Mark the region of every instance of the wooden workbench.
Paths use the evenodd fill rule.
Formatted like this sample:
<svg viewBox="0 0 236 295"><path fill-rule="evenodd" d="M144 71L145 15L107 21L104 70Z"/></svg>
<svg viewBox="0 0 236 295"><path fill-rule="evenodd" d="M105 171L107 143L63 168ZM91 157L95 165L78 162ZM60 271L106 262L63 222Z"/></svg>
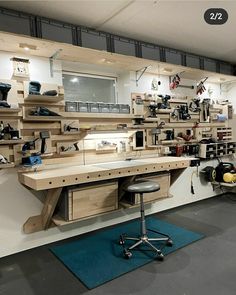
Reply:
<svg viewBox="0 0 236 295"><path fill-rule="evenodd" d="M51 225L53 215L63 187L74 185L119 178L144 174L185 168L189 166L191 159L183 157L159 157L157 158L149 158L127 161L121 161L95 164L91 165L83 165L57 168L35 172L23 173L19 173L19 181L24 185L31 189L37 190L47 190L47 196L41 214L36 216L30 217L25 223L23 228L25 233L30 233L46 229Z"/></svg>

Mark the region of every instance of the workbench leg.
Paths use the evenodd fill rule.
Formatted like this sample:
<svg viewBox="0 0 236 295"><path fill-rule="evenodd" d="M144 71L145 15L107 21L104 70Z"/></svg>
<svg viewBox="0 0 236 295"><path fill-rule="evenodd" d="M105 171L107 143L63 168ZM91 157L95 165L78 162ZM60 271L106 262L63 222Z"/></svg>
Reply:
<svg viewBox="0 0 236 295"><path fill-rule="evenodd" d="M56 188L48 190L44 205L42 211L40 215L30 217L25 223L23 226L23 229L24 233L31 233L39 231L48 229L51 223L52 217L59 199L62 189L63 188Z"/></svg>

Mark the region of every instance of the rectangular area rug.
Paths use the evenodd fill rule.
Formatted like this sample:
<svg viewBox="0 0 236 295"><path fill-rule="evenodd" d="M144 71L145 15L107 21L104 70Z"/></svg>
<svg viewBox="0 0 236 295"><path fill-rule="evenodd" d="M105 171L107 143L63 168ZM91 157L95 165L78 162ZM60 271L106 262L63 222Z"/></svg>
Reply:
<svg viewBox="0 0 236 295"><path fill-rule="evenodd" d="M152 251L143 251L133 250L133 255L131 259L125 259L123 255L123 247L119 243L119 235L126 232L129 236L138 236L140 229L140 225L138 220L137 220L126 223L116 225L107 229L101 230L85 237L78 237L78 240L70 242L66 242L62 245L50 247L50 249L64 264L74 275L84 283L87 288L91 289L96 287L122 275L154 260L156 254ZM164 233L170 235L173 241L173 247L164 247L162 253L166 255L200 239L204 237L202 234L196 233L152 217L146 218L147 228L153 229ZM158 235L151 232L149 235L153 237ZM128 241L126 241L127 247L133 243ZM159 243L155 243L156 246L164 246ZM141 249L146 249L146 247L142 245Z"/></svg>

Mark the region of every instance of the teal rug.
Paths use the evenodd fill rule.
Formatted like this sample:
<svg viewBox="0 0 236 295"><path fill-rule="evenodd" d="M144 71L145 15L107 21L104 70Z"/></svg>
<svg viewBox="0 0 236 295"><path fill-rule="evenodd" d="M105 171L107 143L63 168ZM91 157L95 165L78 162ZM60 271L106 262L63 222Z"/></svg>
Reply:
<svg viewBox="0 0 236 295"><path fill-rule="evenodd" d="M140 228L138 219L131 222L120 224L108 229L101 230L89 236L80 238L76 241L66 243L62 245L51 247L50 249L64 264L74 275L84 283L87 288L91 289L96 287L120 276L152 261L155 259L155 253L152 251L132 251L133 255L131 259L125 259L123 255L123 247L118 244L120 233L126 233L130 236L137 236ZM168 254L177 250L204 237L202 234L196 233L176 226L149 216L146 220L148 228L163 232L171 236L174 243L172 247L165 247L163 250L163 254ZM154 236L155 234L150 232L149 236ZM128 246L129 242L127 241L126 245Z"/></svg>

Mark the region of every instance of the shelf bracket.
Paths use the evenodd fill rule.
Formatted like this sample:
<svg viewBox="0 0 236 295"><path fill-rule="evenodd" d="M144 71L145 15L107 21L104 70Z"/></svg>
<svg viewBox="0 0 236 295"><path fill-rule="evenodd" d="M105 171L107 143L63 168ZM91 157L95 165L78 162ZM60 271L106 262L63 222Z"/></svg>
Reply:
<svg viewBox="0 0 236 295"><path fill-rule="evenodd" d="M136 71L136 86L138 86L138 82L149 67L150 66L147 66L141 69Z"/></svg>
<svg viewBox="0 0 236 295"><path fill-rule="evenodd" d="M49 56L50 68L50 75L53 79L54 73L54 60L58 58L59 55L62 50L63 49L58 49L50 58Z"/></svg>

